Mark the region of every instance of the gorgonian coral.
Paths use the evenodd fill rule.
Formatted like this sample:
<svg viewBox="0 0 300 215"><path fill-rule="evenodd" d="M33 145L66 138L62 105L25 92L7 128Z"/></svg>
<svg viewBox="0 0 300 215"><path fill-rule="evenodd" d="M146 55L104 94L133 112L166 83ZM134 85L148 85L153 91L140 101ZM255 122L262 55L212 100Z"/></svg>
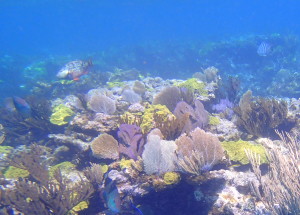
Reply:
<svg viewBox="0 0 300 215"><path fill-rule="evenodd" d="M90 90L86 96L87 106L89 109L93 111L98 113L113 114L116 110L116 105L115 101L107 96L102 92L100 90L92 89L94 90Z"/></svg>
<svg viewBox="0 0 300 215"><path fill-rule="evenodd" d="M177 149L176 151L178 160L177 165L179 171L190 174L195 175L199 175L206 171L210 170L216 164L221 161L221 160L224 155L224 151L217 137L216 137L211 134L207 133L199 128L194 129L189 135L185 134L181 135L176 141Z"/></svg>

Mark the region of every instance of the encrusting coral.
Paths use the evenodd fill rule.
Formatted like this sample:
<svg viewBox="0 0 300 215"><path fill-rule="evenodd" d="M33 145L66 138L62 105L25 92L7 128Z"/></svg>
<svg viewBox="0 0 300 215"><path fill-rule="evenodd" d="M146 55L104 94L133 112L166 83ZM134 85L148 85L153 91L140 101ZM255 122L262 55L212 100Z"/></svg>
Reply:
<svg viewBox="0 0 300 215"><path fill-rule="evenodd" d="M140 126L144 134L148 133L150 130L156 127L155 122L155 117L159 117L160 118L165 122L167 122L173 118L175 118L175 117L165 105L161 105L159 104L157 105L151 105L145 109L145 111L143 115L142 116L142 120Z"/></svg>
<svg viewBox="0 0 300 215"><path fill-rule="evenodd" d="M266 152L264 146L260 144L257 144L241 140L237 141L227 141L221 142L221 144L229 157L231 161L237 162L242 165L249 164L249 160L245 152L245 150L249 150L259 155L261 160L261 163L267 163L268 161L267 162Z"/></svg>
<svg viewBox="0 0 300 215"><path fill-rule="evenodd" d="M53 112L51 116L50 117L50 121L52 124L59 125L59 126L67 124L70 119L74 114L74 112L69 108L62 104L61 104L57 106L53 109Z"/></svg>

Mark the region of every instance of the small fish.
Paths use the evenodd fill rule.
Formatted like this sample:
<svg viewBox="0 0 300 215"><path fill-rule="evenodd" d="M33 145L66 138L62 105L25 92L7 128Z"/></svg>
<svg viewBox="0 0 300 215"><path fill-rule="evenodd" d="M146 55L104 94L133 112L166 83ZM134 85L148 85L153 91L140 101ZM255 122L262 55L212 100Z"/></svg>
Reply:
<svg viewBox="0 0 300 215"><path fill-rule="evenodd" d="M266 42L263 42L258 46L257 53L259 56L266 56L270 54L271 52L271 46L270 44Z"/></svg>
<svg viewBox="0 0 300 215"><path fill-rule="evenodd" d="M86 61L76 60L68 63L58 72L56 76L59 78L64 78L71 79L77 81L82 76L88 74L89 70L89 69L92 65L92 61Z"/></svg>

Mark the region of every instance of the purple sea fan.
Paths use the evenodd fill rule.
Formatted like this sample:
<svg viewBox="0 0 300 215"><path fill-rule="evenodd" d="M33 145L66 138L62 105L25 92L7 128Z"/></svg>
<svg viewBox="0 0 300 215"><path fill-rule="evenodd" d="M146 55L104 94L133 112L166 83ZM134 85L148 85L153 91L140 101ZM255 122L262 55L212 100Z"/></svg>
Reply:
<svg viewBox="0 0 300 215"><path fill-rule="evenodd" d="M216 111L218 113L225 112L227 108L232 109L233 107L233 103L231 102L226 98L227 99L221 99L219 103L212 106L212 110Z"/></svg>
<svg viewBox="0 0 300 215"><path fill-rule="evenodd" d="M144 148L144 139L143 135L139 126L126 124L121 124L119 128L118 134L119 142L119 153L127 156L132 159L137 160L138 156L141 156L142 153Z"/></svg>

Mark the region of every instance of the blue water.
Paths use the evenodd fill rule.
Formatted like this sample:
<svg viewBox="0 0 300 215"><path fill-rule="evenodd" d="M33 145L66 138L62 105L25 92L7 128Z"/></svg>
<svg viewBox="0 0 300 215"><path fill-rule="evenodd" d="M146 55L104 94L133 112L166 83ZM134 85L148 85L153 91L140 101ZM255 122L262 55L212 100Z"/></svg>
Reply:
<svg viewBox="0 0 300 215"><path fill-rule="evenodd" d="M284 1L259 1L243 2L234 0L224 1L204 1L178 0L174 1L162 0L140 1L142 0L120 1L112 0L108 1L100 0L74 0L8 1L2 0L0 7L0 28L1 54L59 54L88 53L94 51L100 51L111 46L130 45L157 40L167 41L172 40L212 40L235 36L240 36L248 34L293 33L299 33L299 25L297 11L300 7L300 3L294 0Z"/></svg>
<svg viewBox="0 0 300 215"><path fill-rule="evenodd" d="M278 34L285 35L299 35L300 28L299 17L296 10L300 8L300 3L294 0L284 1L258 1L245 2L229 0L225 1L159 0L140 1L142 0L120 1L112 0L108 1L100 0L44 0L12 1L2 0L0 4L0 62L1 98L8 96L26 94L30 84L22 71L35 62L51 58L53 59L69 57L68 60L84 59L103 54L111 56L107 61L111 67L134 67L156 76L160 74L164 78L170 76L158 69L157 62L153 63L156 56L161 54L159 61L160 65L177 52L176 48L179 44L215 42L228 40L232 38L241 38L249 36ZM186 61L182 68L166 66L161 66L165 70L176 70L174 78L187 78L203 66L198 65L192 66L193 62ZM141 58L132 62L118 63L118 59L133 53ZM58 68L46 72L47 74L43 81L54 80ZM182 52L183 57L199 61L205 61L192 54ZM145 61L148 65L140 65Z"/></svg>

